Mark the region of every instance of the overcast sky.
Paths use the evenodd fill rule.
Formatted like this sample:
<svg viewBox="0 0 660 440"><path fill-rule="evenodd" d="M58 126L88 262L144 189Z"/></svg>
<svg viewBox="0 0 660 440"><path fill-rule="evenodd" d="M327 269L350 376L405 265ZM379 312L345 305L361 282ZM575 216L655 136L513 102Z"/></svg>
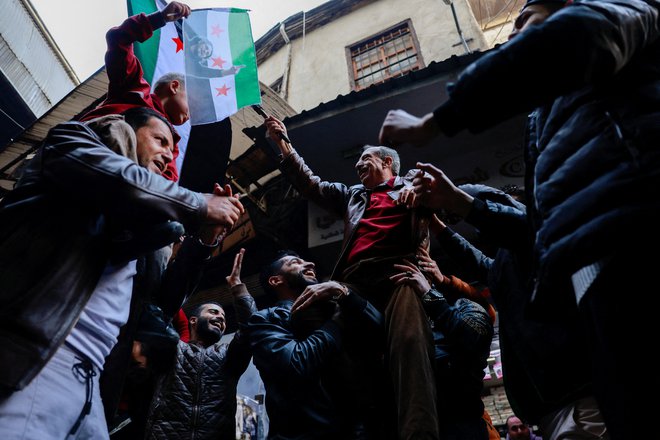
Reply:
<svg viewBox="0 0 660 440"><path fill-rule="evenodd" d="M103 65L106 47L105 34L110 27L120 24L127 16L126 0L30 0L61 50L82 82ZM255 41L277 23L296 13L312 9L328 0L236 0L232 1L218 0L189 0L185 2L193 9L213 7L232 7L249 9L254 39Z"/></svg>

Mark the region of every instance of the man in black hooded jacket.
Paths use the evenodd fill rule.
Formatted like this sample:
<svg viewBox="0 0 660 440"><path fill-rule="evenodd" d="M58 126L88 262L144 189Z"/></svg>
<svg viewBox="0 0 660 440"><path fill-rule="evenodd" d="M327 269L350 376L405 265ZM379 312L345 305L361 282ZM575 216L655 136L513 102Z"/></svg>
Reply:
<svg viewBox="0 0 660 440"><path fill-rule="evenodd" d="M453 135L465 129L478 132L519 113L537 108L530 118L525 156L527 165L526 187L533 244L533 265L527 288L530 293L531 309L539 319L553 319L543 315L547 305L578 304L589 338L595 394L613 438L623 438L625 430L624 417L627 408L634 408L637 415L649 410L636 406L631 390L660 384L657 378L644 375L631 376L625 365L649 365L648 352L631 350L630 338L653 333L657 294L644 295L642 307L623 309L625 294L639 295L649 290L648 277L656 265L638 251L639 242L652 250L660 241L657 225L660 218L660 200L656 194L660 184L660 73L660 2L649 0L577 0L544 19L529 23L519 22L521 32L504 45L482 57L463 72L450 91L448 101L421 119L400 111L390 111L381 130L382 141L422 143L439 134ZM530 0L526 8L556 1ZM495 113L484 102L498 102Z"/></svg>

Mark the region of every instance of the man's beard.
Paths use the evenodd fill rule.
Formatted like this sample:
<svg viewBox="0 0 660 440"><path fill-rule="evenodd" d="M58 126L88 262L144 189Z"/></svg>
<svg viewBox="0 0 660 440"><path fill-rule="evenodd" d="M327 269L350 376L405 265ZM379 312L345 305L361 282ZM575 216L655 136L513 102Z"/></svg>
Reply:
<svg viewBox="0 0 660 440"><path fill-rule="evenodd" d="M289 286L293 290L297 296L301 295L305 288L311 285L319 284L317 280L312 280L305 278L302 271L296 274L289 274L285 273L283 275Z"/></svg>
<svg viewBox="0 0 660 440"><path fill-rule="evenodd" d="M202 341L209 345L212 345L220 340L224 332L219 329L211 324L207 318L201 316L198 317L196 329L197 333L197 338Z"/></svg>

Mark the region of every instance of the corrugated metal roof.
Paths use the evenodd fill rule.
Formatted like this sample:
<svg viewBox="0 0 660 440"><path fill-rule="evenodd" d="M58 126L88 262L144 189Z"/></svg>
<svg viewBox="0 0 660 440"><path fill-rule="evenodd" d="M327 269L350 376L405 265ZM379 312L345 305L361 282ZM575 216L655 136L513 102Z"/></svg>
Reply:
<svg viewBox="0 0 660 440"><path fill-rule="evenodd" d="M38 15L28 0L11 0L0 13L0 68L33 112L38 116L44 113L79 83L78 78L52 38Z"/></svg>
<svg viewBox="0 0 660 440"><path fill-rule="evenodd" d="M108 80L104 67L77 87L47 112L13 141L8 144L0 154L0 194L13 187L15 180L12 174L27 156L36 150L41 141L52 127L59 123L70 120L88 108L98 104L106 92L108 85ZM247 150L253 143L252 139L243 134L243 128L261 125L264 119L250 108L244 108L231 117L233 136L232 150L230 157L235 158ZM297 113L284 100L264 84L260 84L262 96L262 106L266 112L280 119L284 119Z"/></svg>

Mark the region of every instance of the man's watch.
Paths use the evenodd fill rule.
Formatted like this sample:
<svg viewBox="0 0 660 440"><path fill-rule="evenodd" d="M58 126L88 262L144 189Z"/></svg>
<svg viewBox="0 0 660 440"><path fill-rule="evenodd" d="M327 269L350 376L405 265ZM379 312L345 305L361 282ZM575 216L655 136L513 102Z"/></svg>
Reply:
<svg viewBox="0 0 660 440"><path fill-rule="evenodd" d="M446 298L438 291L432 288L431 287L421 298L422 302L425 303L430 304L439 302L444 301L446 301Z"/></svg>
<svg viewBox="0 0 660 440"><path fill-rule="evenodd" d="M344 284L339 284L340 288L340 292L338 293L332 297L333 300L338 301L348 296L350 292L350 291L347 286L343 285Z"/></svg>

